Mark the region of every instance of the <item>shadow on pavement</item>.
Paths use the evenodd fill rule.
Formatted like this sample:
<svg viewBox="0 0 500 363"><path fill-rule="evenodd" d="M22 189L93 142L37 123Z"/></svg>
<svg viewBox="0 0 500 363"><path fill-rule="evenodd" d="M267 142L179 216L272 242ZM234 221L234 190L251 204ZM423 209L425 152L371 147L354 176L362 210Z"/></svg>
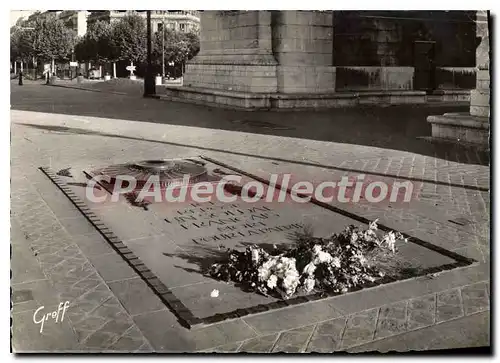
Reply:
<svg viewBox="0 0 500 363"><path fill-rule="evenodd" d="M22 123L16 123L20 125L53 132L92 135L98 136L148 142L181 147L187 147L200 150L227 153L235 155L287 163L316 167L347 172L388 177L397 179L415 181L448 186L462 188L472 190L487 191L490 189L477 186L468 185L421 178L416 178L373 172L350 168L345 168L341 167L310 162L258 155L207 147L164 141L121 135L106 133L78 128L71 128L63 126L45 125Z"/></svg>
<svg viewBox="0 0 500 363"><path fill-rule="evenodd" d="M457 144L436 144L417 138L431 135L431 127L426 120L427 116L452 112L468 112L468 105L409 105L399 106L343 108L319 111L285 111L281 112L263 111L252 112L219 108L129 96L85 91L41 85L29 85L22 87L11 86L11 99L12 109L17 110L96 117L196 127L270 135L358 145L364 145L388 149L405 151L466 164L489 165L489 152L480 151Z"/></svg>

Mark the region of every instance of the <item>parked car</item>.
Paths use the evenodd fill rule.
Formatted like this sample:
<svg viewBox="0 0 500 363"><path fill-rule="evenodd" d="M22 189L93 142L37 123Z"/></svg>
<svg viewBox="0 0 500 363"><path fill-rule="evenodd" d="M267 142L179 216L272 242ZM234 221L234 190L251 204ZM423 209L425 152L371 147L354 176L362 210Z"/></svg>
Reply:
<svg viewBox="0 0 500 363"><path fill-rule="evenodd" d="M89 79L97 79L101 78L99 70L94 68L91 68L89 71Z"/></svg>

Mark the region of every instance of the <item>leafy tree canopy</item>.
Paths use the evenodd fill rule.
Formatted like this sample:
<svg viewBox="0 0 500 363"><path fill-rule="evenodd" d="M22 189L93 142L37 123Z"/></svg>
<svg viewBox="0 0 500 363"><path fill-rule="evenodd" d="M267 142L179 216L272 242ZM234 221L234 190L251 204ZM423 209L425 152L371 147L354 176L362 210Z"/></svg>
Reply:
<svg viewBox="0 0 500 363"><path fill-rule="evenodd" d="M78 60L83 61L93 61L99 63L109 61L113 61L116 57L111 46L112 40L112 28L110 24L102 21L97 21L97 22L90 24L85 35L81 38L75 47L75 53Z"/></svg>
<svg viewBox="0 0 500 363"><path fill-rule="evenodd" d="M67 60L69 57L74 47L76 40L76 35L74 31L66 27L62 21L53 15L41 18L37 18L34 24L34 42L33 40L35 54L42 59L47 60Z"/></svg>
<svg viewBox="0 0 500 363"><path fill-rule="evenodd" d="M153 56L154 59L157 64L161 64L162 48L164 46L165 62L183 63L192 58L199 52L199 36L195 33L185 33L169 29L165 29L165 32L157 32L154 39ZM162 34L164 34L164 44L162 42Z"/></svg>
<svg viewBox="0 0 500 363"><path fill-rule="evenodd" d="M146 25L145 21L140 15L135 14L125 16L117 22L113 24L112 28L111 45L113 52L118 60L124 60L131 61L135 63L141 63L145 62L147 54Z"/></svg>

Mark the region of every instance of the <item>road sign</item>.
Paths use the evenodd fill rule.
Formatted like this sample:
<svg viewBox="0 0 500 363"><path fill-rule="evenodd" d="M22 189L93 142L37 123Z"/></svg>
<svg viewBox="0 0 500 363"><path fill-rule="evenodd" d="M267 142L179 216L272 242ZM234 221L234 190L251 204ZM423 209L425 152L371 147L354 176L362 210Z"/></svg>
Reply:
<svg viewBox="0 0 500 363"><path fill-rule="evenodd" d="M133 65L133 63L132 61L130 65L126 67L126 70L130 72L130 75L133 75L135 70L136 70L136 66Z"/></svg>
<svg viewBox="0 0 500 363"><path fill-rule="evenodd" d="M78 62L70 62L70 67L78 67Z"/></svg>

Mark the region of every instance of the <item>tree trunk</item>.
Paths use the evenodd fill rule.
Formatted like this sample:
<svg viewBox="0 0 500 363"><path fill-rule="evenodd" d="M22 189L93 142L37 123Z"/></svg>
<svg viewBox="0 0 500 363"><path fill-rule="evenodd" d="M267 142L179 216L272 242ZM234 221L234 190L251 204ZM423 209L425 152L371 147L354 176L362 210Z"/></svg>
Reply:
<svg viewBox="0 0 500 363"><path fill-rule="evenodd" d="M52 58L51 65L51 76L55 74L55 62L54 58Z"/></svg>
<svg viewBox="0 0 500 363"><path fill-rule="evenodd" d="M17 74L17 61L15 61L14 64L14 74Z"/></svg>
<svg viewBox="0 0 500 363"><path fill-rule="evenodd" d="M116 62L113 62L113 78L116 78Z"/></svg>

